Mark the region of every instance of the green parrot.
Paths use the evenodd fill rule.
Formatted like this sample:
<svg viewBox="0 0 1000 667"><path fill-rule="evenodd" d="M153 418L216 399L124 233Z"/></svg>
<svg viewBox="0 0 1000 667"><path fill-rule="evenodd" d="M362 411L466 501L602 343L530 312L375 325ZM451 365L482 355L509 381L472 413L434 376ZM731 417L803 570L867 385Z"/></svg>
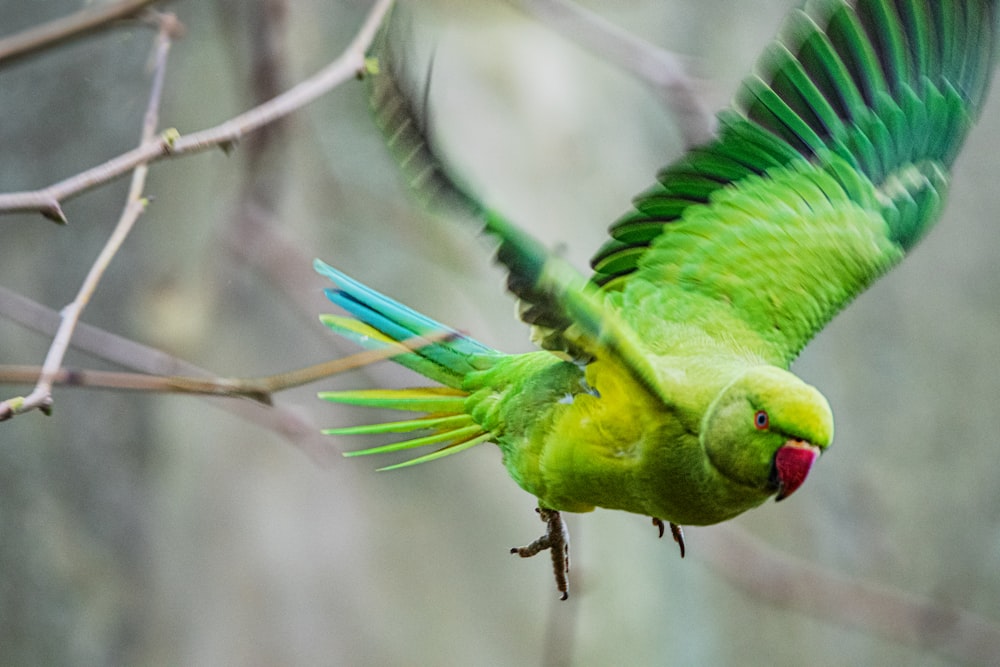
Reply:
<svg viewBox="0 0 1000 667"><path fill-rule="evenodd" d="M325 392L320 397L331 402L419 413L399 421L327 430L331 435L409 433L410 439L346 455L381 454L432 445L438 449L390 468L431 461L490 441L499 446L507 472L522 489L535 496L547 531L530 545L511 550L525 558L550 549L561 598L568 597L568 535L560 512L587 512L600 507L648 515L663 535L666 521L684 554L682 525L709 525L732 518L774 496L779 501L796 492L834 436L831 408L822 393L786 370L808 341L843 307L903 258L936 221L942 209L951 166L980 108L992 73L998 0L827 0L807 11L794 11L728 109L719 114L717 136L662 169L654 185L634 199L632 209L610 227L610 239L596 252L588 278L495 211L484 206L434 152L424 127L423 109L405 89L390 48L371 84L376 120L414 185L431 200L464 210L484 223L484 232L498 241L497 260L509 271L508 285L540 351L507 355L412 310L317 260L314 268L336 285L325 293L350 316L321 315L328 328L367 348L386 350L393 360L429 378L436 386Z"/></svg>

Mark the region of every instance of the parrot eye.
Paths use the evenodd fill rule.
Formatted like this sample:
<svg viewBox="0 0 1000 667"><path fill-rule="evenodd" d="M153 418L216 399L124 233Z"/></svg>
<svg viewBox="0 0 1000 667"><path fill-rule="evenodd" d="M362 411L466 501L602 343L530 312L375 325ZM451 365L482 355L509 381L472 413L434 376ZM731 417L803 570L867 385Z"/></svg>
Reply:
<svg viewBox="0 0 1000 667"><path fill-rule="evenodd" d="M754 420L755 429L762 430L769 428L769 417L766 411L762 410L758 410L755 415Z"/></svg>

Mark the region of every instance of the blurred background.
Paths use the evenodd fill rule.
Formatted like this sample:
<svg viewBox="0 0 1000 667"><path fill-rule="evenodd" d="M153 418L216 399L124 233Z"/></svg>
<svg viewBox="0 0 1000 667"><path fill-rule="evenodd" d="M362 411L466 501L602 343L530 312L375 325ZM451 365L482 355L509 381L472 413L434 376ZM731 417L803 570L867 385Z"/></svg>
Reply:
<svg viewBox="0 0 1000 667"><path fill-rule="evenodd" d="M386 459L340 459L339 452L376 442L317 436L318 429L373 417L315 400L316 390L414 383L406 372L384 363L276 396L277 412L242 402L57 387L54 415L26 414L0 426L0 663L14 665L612 664L927 665L988 661L1000 629L1000 471L997 461L1000 385L999 103L997 86L959 162L945 219L902 265L846 310L803 354L795 369L829 397L837 418L837 442L792 501L760 507L725 526L687 530L687 559L643 517L603 511L569 518L573 545L572 597L558 603L547 556L522 561L507 552L541 533L532 500L505 475L497 449L486 445L428 466L377 474ZM353 353L322 328L315 315L332 310L309 263L316 256L402 301L507 352L532 349L485 244L461 223L424 214L409 196L368 115L364 84L351 81L235 148L156 163L145 188L153 201L114 262L82 320L226 376L262 376ZM435 137L488 201L583 267L610 223L682 148L680 129L658 93L505 2L435 0L408 4L414 72L421 73L435 52L431 106ZM134 147L148 96L153 29L133 22L0 68L0 192L41 188ZM212 126L307 77L342 53L371 7L361 0L180 0L165 4L187 27L170 54L160 125L186 133ZM595 0L578 3L627 31L684 57L708 108L724 106L795 0ZM55 310L70 302L122 210L127 178L64 202L68 227L26 213L0 218L0 285ZM0 1L1 37L80 9L80 0ZM0 317L0 364L41 364L49 339ZM889 592L905 602L848 626L839 621L863 597ZM73 351L67 366L112 368L96 357ZM5 398L31 388L6 385Z"/></svg>

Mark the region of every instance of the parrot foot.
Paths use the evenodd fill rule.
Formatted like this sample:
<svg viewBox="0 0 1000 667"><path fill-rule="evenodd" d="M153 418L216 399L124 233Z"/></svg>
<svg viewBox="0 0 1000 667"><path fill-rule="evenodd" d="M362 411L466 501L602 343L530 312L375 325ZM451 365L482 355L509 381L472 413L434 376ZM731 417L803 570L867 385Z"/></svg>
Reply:
<svg viewBox="0 0 1000 667"><path fill-rule="evenodd" d="M558 511L536 507L536 511L547 526L546 533L527 546L511 548L510 554L517 554L523 558L531 557L545 550L550 550L557 588L561 594L561 600L566 600L568 596L569 548L569 534L566 525Z"/></svg>
<svg viewBox="0 0 1000 667"><path fill-rule="evenodd" d="M669 522L671 533L674 540L679 546L681 559L685 557L685 546L683 528L679 525L672 522ZM659 537L662 538L665 532L664 520L654 517L652 519L653 525L657 527L659 531Z"/></svg>

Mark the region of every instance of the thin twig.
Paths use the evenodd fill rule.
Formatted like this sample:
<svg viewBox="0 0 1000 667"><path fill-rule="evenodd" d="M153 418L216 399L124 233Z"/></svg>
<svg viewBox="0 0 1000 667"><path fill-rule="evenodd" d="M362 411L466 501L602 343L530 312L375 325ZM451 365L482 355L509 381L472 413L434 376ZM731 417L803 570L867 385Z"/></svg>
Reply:
<svg viewBox="0 0 1000 667"><path fill-rule="evenodd" d="M0 194L0 213L35 211L57 222L66 222L60 203L83 192L118 178L141 164L148 164L165 158L193 154L217 147L229 150L245 135L295 111L330 91L342 83L363 73L365 68L365 54L393 0L378 0L348 48L335 60L308 79L272 99L214 127L182 136L175 130L168 130L159 137L149 139L136 148L92 168L40 190L5 194Z"/></svg>
<svg viewBox="0 0 1000 667"><path fill-rule="evenodd" d="M211 378L213 374L207 370L156 349L80 322L71 341L75 349L98 356L106 360L143 373L164 376L184 376L194 378ZM255 402L234 400L210 396L203 399L214 406L238 416L241 420L256 424L281 436L304 452L320 466L327 467L339 458L326 437L321 435L319 427L302 410L278 405L268 407ZM55 311L0 286L0 315L30 329L46 335L54 335L60 324L60 316Z"/></svg>
<svg viewBox="0 0 1000 667"><path fill-rule="evenodd" d="M60 368L50 378L54 385L101 389L228 396L249 398L267 405L271 405L270 396L266 391L250 389L242 380L237 384L214 378L207 379L179 376L153 376L137 373L83 369ZM24 384L37 382L42 373L42 367L17 365L5 366L0 365L0 384Z"/></svg>
<svg viewBox="0 0 1000 667"><path fill-rule="evenodd" d="M577 4L561 0L507 0L507 2L544 23L595 54L612 62L633 74L656 90L678 120L678 125L686 147L690 148L708 141L714 132L715 118L700 95L681 58L674 54L641 39Z"/></svg>
<svg viewBox="0 0 1000 667"><path fill-rule="evenodd" d="M234 378L181 376L177 375L163 376L136 373L60 368L48 376L50 384L82 387L166 393L193 394L248 398L270 406L272 394L307 384L362 367L448 339L454 334L446 330L421 336L417 336L377 349L371 349L295 370L257 378ZM39 382L45 371L43 367L17 365L7 366L0 365L0 384L15 384Z"/></svg>
<svg viewBox="0 0 1000 667"><path fill-rule="evenodd" d="M0 403L0 421L22 412L38 409L47 414L51 411L53 381L61 366L79 318L89 302L108 267L147 205L142 195L148 170L148 165L140 164L134 170L124 209L113 232L85 278L74 300L63 310L61 323L47 354L36 386L29 395ZM145 143L155 135L168 55L172 41L171 28L174 22L166 19L162 23L154 44L154 66L153 81L148 104L144 117L140 142Z"/></svg>
<svg viewBox="0 0 1000 667"><path fill-rule="evenodd" d="M455 334L450 331L440 331L415 336L375 349L370 349L347 356L300 369L251 380L249 382L273 393L300 386L402 354L418 350L426 346L452 338Z"/></svg>
<svg viewBox="0 0 1000 667"><path fill-rule="evenodd" d="M61 43L76 39L98 30L108 27L112 22L133 16L157 0L122 0L115 3L104 3L88 6L74 13L0 39L0 66L4 66L21 58Z"/></svg>

